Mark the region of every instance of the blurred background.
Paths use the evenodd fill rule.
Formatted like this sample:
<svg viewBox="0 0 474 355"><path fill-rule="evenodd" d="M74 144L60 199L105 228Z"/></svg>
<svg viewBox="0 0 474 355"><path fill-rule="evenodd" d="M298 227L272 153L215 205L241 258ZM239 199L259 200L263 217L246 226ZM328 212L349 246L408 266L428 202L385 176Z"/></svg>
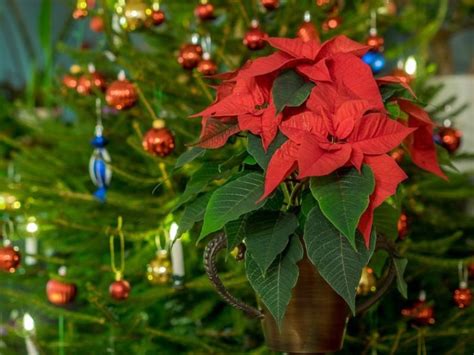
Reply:
<svg viewBox="0 0 474 355"><path fill-rule="evenodd" d="M181 0L0 0L0 219L0 354L107 354L238 353L267 354L259 324L225 305L212 289L202 269L202 245L195 247L196 236L192 229L171 246L182 223L192 227L199 219L190 219L180 204L197 198L210 180L194 162L176 170L177 157L199 136L200 122L187 118L213 101L205 76L236 69L248 59L271 53L262 40L263 36L319 36L323 41L341 33L372 46L371 57L364 59L376 75L395 75L411 85L437 124L433 139L438 143L440 159L450 178L448 183L412 167L403 149L391 153L411 176L403 188L399 219L387 222L386 234L396 241L409 261L406 273L409 299L405 300L393 289L376 307L350 321L342 354L472 354L474 350L474 308L471 304L474 273L474 107L474 2L470 0ZM224 284L250 303L254 298L241 264L231 258L222 261ZM377 253L361 279L359 298L367 297L376 290L386 260ZM166 146L155 150L146 140L158 136L166 140ZM119 284L108 290L117 273L122 273L132 289ZM191 178L192 189L183 190ZM122 229L118 228L119 216L123 221Z"/></svg>

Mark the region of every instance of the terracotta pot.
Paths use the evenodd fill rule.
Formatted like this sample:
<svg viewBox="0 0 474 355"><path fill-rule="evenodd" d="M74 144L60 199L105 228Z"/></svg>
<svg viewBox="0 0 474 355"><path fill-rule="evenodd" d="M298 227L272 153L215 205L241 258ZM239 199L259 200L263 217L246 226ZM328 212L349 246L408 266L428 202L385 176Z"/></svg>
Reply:
<svg viewBox="0 0 474 355"><path fill-rule="evenodd" d="M227 247L227 238L223 233L217 235L206 247L204 255L204 262L206 271L217 292L232 306L246 313L249 317L261 318L263 330L268 347L274 351L290 353L321 353L334 352L342 349L346 325L350 313L346 303L319 274L306 255L298 264L299 268L299 277L297 283L292 291L292 295L283 320L280 330L270 313L262 303L261 311L244 303L231 295L222 283L217 273L215 258L218 252ZM377 301L386 291L394 279L395 271L392 262L386 275L376 293L357 308L358 313L366 310ZM396 257L396 250L384 239L378 241L377 248L387 250L392 258Z"/></svg>

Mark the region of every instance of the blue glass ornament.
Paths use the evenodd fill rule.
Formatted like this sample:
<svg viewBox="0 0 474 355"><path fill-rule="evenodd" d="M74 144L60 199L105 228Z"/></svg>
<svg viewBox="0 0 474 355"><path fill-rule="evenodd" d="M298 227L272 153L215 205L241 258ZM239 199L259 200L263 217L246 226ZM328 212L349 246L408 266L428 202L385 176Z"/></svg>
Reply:
<svg viewBox="0 0 474 355"><path fill-rule="evenodd" d="M383 53L376 51L368 51L362 58L362 59L365 63L369 65L373 73L376 74L380 72L385 67L385 63L386 61L384 56Z"/></svg>

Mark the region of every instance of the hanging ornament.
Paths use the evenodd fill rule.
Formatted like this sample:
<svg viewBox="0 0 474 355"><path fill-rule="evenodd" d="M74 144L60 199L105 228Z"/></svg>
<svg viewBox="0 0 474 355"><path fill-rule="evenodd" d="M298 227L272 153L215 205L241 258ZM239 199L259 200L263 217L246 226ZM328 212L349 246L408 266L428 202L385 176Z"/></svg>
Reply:
<svg viewBox="0 0 474 355"><path fill-rule="evenodd" d="M458 268L459 278L459 288L454 291L453 295L453 299L456 304L458 308L462 309L466 308L470 306L472 302L472 293L468 286L468 270L461 261Z"/></svg>
<svg viewBox="0 0 474 355"><path fill-rule="evenodd" d="M118 80L111 83L107 89L105 98L108 105L118 110L123 110L132 107L136 103L137 99L137 92L135 86L130 82L126 78L124 71L120 71L118 75Z"/></svg>
<svg viewBox="0 0 474 355"><path fill-rule="evenodd" d="M76 19L76 20L85 18L88 14L88 2L85 0L77 0L75 9L74 10L72 14L73 18Z"/></svg>
<svg viewBox="0 0 474 355"><path fill-rule="evenodd" d="M408 233L408 218L405 212L402 212L397 223L398 238L401 240L404 240Z"/></svg>
<svg viewBox="0 0 474 355"><path fill-rule="evenodd" d="M319 35L318 31L316 27L311 21L311 15L309 11L304 12L304 19L303 23L299 26L297 32L297 36L303 40L305 42L307 42L311 40L317 40L319 39Z"/></svg>
<svg viewBox="0 0 474 355"><path fill-rule="evenodd" d="M101 202L105 202L107 189L110 184L112 175L112 171L110 167L111 159L109 154L105 147L108 143L108 141L103 135L103 128L101 114L101 103L100 99L96 99L96 111L97 121L94 138L92 139L91 144L94 148L94 150L89 162L89 173L92 181L98 189L94 192L94 196Z"/></svg>
<svg viewBox="0 0 474 355"><path fill-rule="evenodd" d="M177 235L179 227L174 221L170 226L169 233L169 239L171 243L171 256L173 280L173 287L177 288L181 288L184 286L185 272L184 255L183 251L183 247L181 239Z"/></svg>
<svg viewBox="0 0 474 355"><path fill-rule="evenodd" d="M123 300L127 299L131 290L129 282L123 279L123 275L125 270L125 240L124 235L122 229L122 217L118 217L118 222L116 231L110 234L109 241L111 257L111 268L114 273L115 277L115 281L110 285L109 289L109 293L112 298L116 300ZM118 269L115 262L115 253L114 242L115 236L119 236L120 246L120 266Z"/></svg>
<svg viewBox="0 0 474 355"><path fill-rule="evenodd" d="M146 275L149 282L154 285L162 284L166 284L170 281L172 274L172 266L169 254L167 250L168 246L167 244L163 249L161 246L161 242L159 236L155 236L155 242L157 249L156 253L155 258L150 261L147 266L147 270ZM169 242L169 237L165 239Z"/></svg>
<svg viewBox="0 0 474 355"><path fill-rule="evenodd" d="M395 148L390 154L390 155L398 164L402 163L403 160L405 156L405 150L399 147L397 148Z"/></svg>
<svg viewBox="0 0 474 355"><path fill-rule="evenodd" d="M160 2L158 1L154 1L152 5L152 9L151 18L154 26L159 26L165 22L166 18L165 14L160 8Z"/></svg>
<svg viewBox="0 0 474 355"><path fill-rule="evenodd" d="M191 38L191 43L187 43L182 46L179 53L178 59L178 63L185 69L189 70L193 69L197 67L202 58L203 49L199 43L199 37L197 34L193 34Z"/></svg>
<svg viewBox="0 0 474 355"><path fill-rule="evenodd" d="M336 0L315 0L317 6L320 7L324 9L329 9L333 8L336 4Z"/></svg>
<svg viewBox="0 0 474 355"><path fill-rule="evenodd" d="M434 310L432 305L427 304L426 299L426 293L423 291L421 291L419 297L418 301L417 301L410 307L402 309L402 315L406 317L411 319L416 325L422 326L429 325L433 325L435 322L434 314Z"/></svg>
<svg viewBox="0 0 474 355"><path fill-rule="evenodd" d="M18 248L12 245L10 239L14 233L14 226L12 221L9 219L3 223L2 229L3 243L3 247L0 247L0 269L7 272L14 273L20 264L21 260L21 255Z"/></svg>
<svg viewBox="0 0 474 355"><path fill-rule="evenodd" d="M441 127L438 131L437 137L434 138L441 144L441 146L444 148L450 153L452 154L456 152L460 146L461 143L462 133L460 130L447 126L445 127ZM450 125L450 121L448 124Z"/></svg>
<svg viewBox="0 0 474 355"><path fill-rule="evenodd" d="M199 19L203 21L207 21L215 19L214 10L214 5L207 0L200 0L200 2L196 7L194 11L195 16L199 18Z"/></svg>
<svg viewBox="0 0 474 355"><path fill-rule="evenodd" d="M104 28L104 20L102 16L98 15L92 17L89 24L89 28L93 31L99 33L99 32L103 32Z"/></svg>
<svg viewBox="0 0 474 355"><path fill-rule="evenodd" d="M143 0L118 0L116 4L115 9L119 17L119 23L122 29L130 32L141 29L147 27L151 25L153 21L151 17L152 11L147 2Z"/></svg>
<svg viewBox="0 0 474 355"><path fill-rule="evenodd" d="M266 10L271 11L272 11L278 8L280 4L280 1L278 0L260 0L260 3Z"/></svg>
<svg viewBox="0 0 474 355"><path fill-rule="evenodd" d="M393 16L396 15L397 11L397 7L394 0L384 0L384 4L377 9L377 13L381 15L389 16Z"/></svg>
<svg viewBox="0 0 474 355"><path fill-rule="evenodd" d="M174 151L175 146L175 142L174 137L170 130L166 128L163 120L155 120L153 123L153 128L147 131L143 138L142 144L145 151L153 155L156 155L162 157L166 157Z"/></svg>
<svg viewBox="0 0 474 355"><path fill-rule="evenodd" d="M94 90L104 91L106 84L104 77L101 74L97 73L95 68L93 64L88 64L88 73L81 76L78 81L76 89L79 94L84 95L88 95Z"/></svg>
<svg viewBox="0 0 474 355"><path fill-rule="evenodd" d="M324 32L329 32L329 31L337 29L342 23L342 17L336 13L334 14L329 16L322 24L322 28Z"/></svg>
<svg viewBox="0 0 474 355"><path fill-rule="evenodd" d="M62 82L65 87L71 89L76 89L78 82L78 78L70 74L67 74L63 76Z"/></svg>
<svg viewBox="0 0 474 355"><path fill-rule="evenodd" d="M372 41L371 49L365 54L363 55L362 59L365 63L369 65L373 73L376 74L384 69L386 60L382 52L383 48L383 38L378 36L377 32L376 21L376 12L372 10L371 15L371 26L369 32L369 39L367 42L368 46L371 39Z"/></svg>
<svg viewBox="0 0 474 355"><path fill-rule="evenodd" d="M71 303L75 298L77 293L77 289L76 284L54 279L50 279L47 283L46 288L46 292L48 300L52 303L56 305L65 305ZM61 277L65 277L67 273L67 270L65 266L63 266L59 269L58 273Z"/></svg>
<svg viewBox="0 0 474 355"><path fill-rule="evenodd" d="M217 73L217 66L215 62L211 59L211 41L210 36L206 36L202 41L202 47L204 51L202 58L197 67L197 71L203 75L208 76L213 75Z"/></svg>
<svg viewBox="0 0 474 355"><path fill-rule="evenodd" d="M376 291L376 280L373 269L367 266L363 268L361 276L358 287L357 288L357 295L365 296Z"/></svg>
<svg viewBox="0 0 474 355"><path fill-rule="evenodd" d="M258 22L256 19L252 19L250 28L245 35L243 41L244 45L251 50L258 50L263 49L266 45L265 39L267 36L267 34L261 30Z"/></svg>

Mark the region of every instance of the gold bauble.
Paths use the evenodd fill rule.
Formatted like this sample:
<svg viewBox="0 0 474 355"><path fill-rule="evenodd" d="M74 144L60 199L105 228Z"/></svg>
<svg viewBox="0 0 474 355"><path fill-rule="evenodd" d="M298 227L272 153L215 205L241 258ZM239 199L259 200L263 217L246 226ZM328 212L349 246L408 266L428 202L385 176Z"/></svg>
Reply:
<svg viewBox="0 0 474 355"><path fill-rule="evenodd" d="M172 267L170 258L168 252L165 250L159 250L157 253L155 258L148 263L147 268L147 279L150 283L156 285L169 283L172 275Z"/></svg>
<svg viewBox="0 0 474 355"><path fill-rule="evenodd" d="M373 269L367 266L363 268L362 273L357 290L357 295L365 296L376 291L376 280Z"/></svg>
<svg viewBox="0 0 474 355"><path fill-rule="evenodd" d="M120 24L123 29L127 31L134 31L146 27L153 25L152 10L149 5L145 2L141 0L129 0L123 7L122 15L120 18Z"/></svg>
<svg viewBox="0 0 474 355"><path fill-rule="evenodd" d="M21 203L17 199L15 196L8 193L0 193L0 210L4 210L8 211L15 210L19 209L21 207Z"/></svg>

